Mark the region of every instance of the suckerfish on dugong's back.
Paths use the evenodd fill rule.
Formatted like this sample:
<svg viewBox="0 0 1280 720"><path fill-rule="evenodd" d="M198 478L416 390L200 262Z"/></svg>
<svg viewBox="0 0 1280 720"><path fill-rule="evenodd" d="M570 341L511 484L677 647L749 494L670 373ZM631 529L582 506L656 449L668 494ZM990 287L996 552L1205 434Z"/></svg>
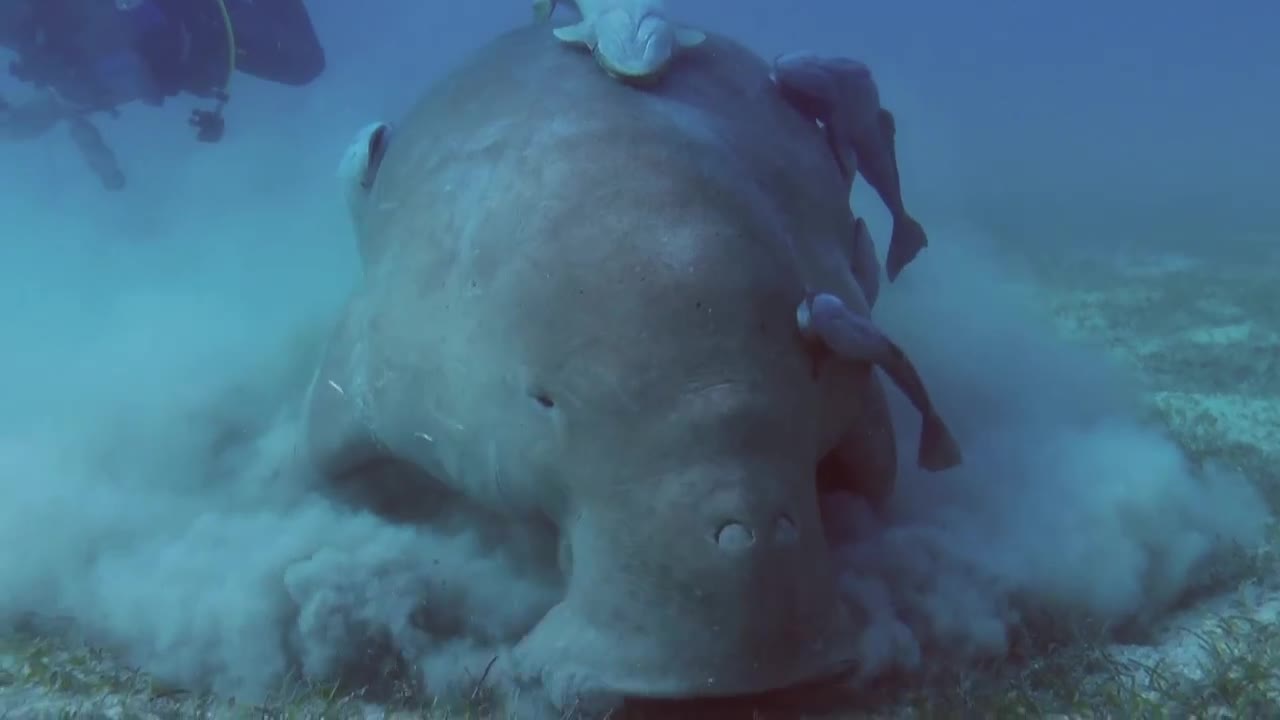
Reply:
<svg viewBox="0 0 1280 720"><path fill-rule="evenodd" d="M644 83L657 81L672 62L678 50L695 47L706 41L705 33L673 22L668 17L662 0L559 0L576 4L582 19L576 24L556 28L553 34L563 42L584 46L591 50L599 65L612 76L632 82ZM539 19L550 18L558 0L533 0L534 16Z"/></svg>
<svg viewBox="0 0 1280 720"><path fill-rule="evenodd" d="M546 533L560 553L537 571L563 582L552 605L501 660L497 671L541 683L562 710L584 697L619 696L674 699L749 694L825 679L852 669L861 653L860 628L839 596L835 561L818 512L818 468L834 458L838 488L885 500L898 472L893 428L879 378L869 362L814 363L813 348L796 329L795 305L815 286L864 313L866 301L849 264L855 225L845 188L820 135L773 90L765 61L727 37L712 35L698 58L645 93L612 80L536 25L503 34L434 84L396 128L372 184L354 205L365 268L326 347L307 395L303 458L328 482L379 493L368 467L409 467L412 483L392 477L400 494L433 499L420 522L471 517L469 508ZM346 182L362 177L370 133L360 134Z"/></svg>
<svg viewBox="0 0 1280 720"><path fill-rule="evenodd" d="M918 372L905 352L879 329L868 317L852 312L841 300L827 293L810 293L797 307L797 324L803 334L820 341L842 359L873 363L882 368L923 416L918 452L918 463L921 468L935 472L952 468L962 463L962 454L958 444L936 410Z"/></svg>
<svg viewBox="0 0 1280 720"><path fill-rule="evenodd" d="M881 107L878 89L866 64L848 58L823 56L806 52L794 52L778 56L774 62L773 79L781 94L801 113L823 124L833 153L849 184L859 172L878 194L893 217L893 230L885 264L886 275L892 282L928 243L924 229L906 210L903 202L896 153L896 124L892 113Z"/></svg>

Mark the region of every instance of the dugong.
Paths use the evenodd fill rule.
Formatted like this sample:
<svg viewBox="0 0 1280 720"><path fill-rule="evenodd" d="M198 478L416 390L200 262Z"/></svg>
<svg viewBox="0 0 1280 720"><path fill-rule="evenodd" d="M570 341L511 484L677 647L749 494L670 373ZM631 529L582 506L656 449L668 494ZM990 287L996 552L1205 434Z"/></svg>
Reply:
<svg viewBox="0 0 1280 720"><path fill-rule="evenodd" d="M706 40L705 32L674 23L667 16L663 0L573 0L582 17L578 23L557 28L552 32L563 42L586 47L591 51L599 65L611 76L637 83L652 83L657 81L672 62L678 49L694 48ZM550 18L558 0L533 0L534 18Z"/></svg>
<svg viewBox="0 0 1280 720"><path fill-rule="evenodd" d="M411 467L430 522L443 502L470 503L514 522L549 523L557 534L564 596L500 660L514 677L541 685L558 708L617 698L679 699L756 693L841 675L858 667L860 620L842 601L818 511L818 483L883 500L892 489L898 460L884 392L869 362L817 362L794 313L812 287L839 299L854 313L870 312L852 271L849 239L856 229L846 189L821 137L772 89L767 63L734 41L713 34L661 85L644 91L612 81L534 24L500 35L432 86L396 127L369 189L353 195L363 271L321 356L305 402L302 456L316 475L348 490L380 492L372 467Z"/></svg>

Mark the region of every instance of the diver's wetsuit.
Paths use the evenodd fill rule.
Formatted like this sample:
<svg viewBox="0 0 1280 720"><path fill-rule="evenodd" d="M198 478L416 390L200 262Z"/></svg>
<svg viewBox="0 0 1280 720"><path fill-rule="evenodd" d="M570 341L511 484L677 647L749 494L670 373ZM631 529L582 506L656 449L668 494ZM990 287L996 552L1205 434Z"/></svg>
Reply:
<svg viewBox="0 0 1280 720"><path fill-rule="evenodd" d="M20 58L9 66L11 74L38 87L55 91L82 151L87 137L85 113L107 110L138 100L156 105L180 93L223 99L233 69L273 82L295 86L308 84L323 72L326 59L302 0L136 0L126 10L107 0L0 0L0 45L15 50ZM85 156L108 188L123 187L123 178L101 138L92 157ZM0 138L5 135L6 118L17 117L13 108L0 108Z"/></svg>

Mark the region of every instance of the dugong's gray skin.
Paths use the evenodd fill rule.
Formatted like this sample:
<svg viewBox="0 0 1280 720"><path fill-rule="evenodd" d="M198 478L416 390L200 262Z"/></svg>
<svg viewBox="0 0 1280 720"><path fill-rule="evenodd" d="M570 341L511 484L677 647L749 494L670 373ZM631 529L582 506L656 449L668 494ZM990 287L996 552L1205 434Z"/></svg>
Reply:
<svg viewBox="0 0 1280 720"><path fill-rule="evenodd" d="M793 315L808 288L822 288L859 313L868 309L851 271L849 197L821 136L771 88L768 64L732 41L713 35L650 92L615 82L536 25L502 35L436 84L396 128L358 219L364 272L325 351L307 399L306 456L323 477L349 476L388 459L417 469L435 483L422 491L438 499L450 493L513 519L549 519L560 531L566 594L503 660L518 674L540 680L561 708L587 697L692 698L764 691L853 670L859 629L838 597L834 564L820 525L814 474L820 463L827 483L883 499L892 487L897 461L886 401L869 363L815 363Z"/></svg>

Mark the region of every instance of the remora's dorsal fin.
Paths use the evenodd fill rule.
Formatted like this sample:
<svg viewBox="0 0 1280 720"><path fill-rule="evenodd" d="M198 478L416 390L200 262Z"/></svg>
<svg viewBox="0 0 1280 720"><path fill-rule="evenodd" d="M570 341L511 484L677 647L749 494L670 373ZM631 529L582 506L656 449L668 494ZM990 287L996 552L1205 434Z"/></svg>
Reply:
<svg viewBox="0 0 1280 720"><path fill-rule="evenodd" d="M594 49L596 42L596 32L592 24L585 20L575 24L555 28L552 33L564 43L584 45L589 48Z"/></svg>

